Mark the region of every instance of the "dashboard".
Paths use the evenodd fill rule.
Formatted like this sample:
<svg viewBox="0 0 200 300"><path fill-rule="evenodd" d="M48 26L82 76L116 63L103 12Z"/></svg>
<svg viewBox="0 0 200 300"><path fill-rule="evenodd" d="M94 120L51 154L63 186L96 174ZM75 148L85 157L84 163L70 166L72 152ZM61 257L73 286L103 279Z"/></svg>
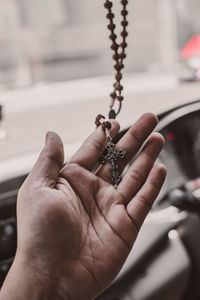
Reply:
<svg viewBox="0 0 200 300"><path fill-rule="evenodd" d="M175 188L179 188L187 182L194 179L200 177L200 103L196 102L191 105L183 107L178 109L161 119L157 129L165 138L165 145L159 157L159 161L164 164L167 168L167 178L162 191L161 190L160 198L163 198L166 193Z"/></svg>

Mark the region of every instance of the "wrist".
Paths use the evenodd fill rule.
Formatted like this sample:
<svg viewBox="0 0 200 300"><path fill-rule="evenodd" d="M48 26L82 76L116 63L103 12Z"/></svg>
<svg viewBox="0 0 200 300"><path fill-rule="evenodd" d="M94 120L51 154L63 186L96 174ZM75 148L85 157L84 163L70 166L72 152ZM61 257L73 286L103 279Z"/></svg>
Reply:
<svg viewBox="0 0 200 300"><path fill-rule="evenodd" d="M31 266L26 264L16 257L12 266L6 278L0 293L0 300L28 300L26 299L33 300L73 300L65 291L61 289L59 284L54 277L49 276L43 272L42 272Z"/></svg>

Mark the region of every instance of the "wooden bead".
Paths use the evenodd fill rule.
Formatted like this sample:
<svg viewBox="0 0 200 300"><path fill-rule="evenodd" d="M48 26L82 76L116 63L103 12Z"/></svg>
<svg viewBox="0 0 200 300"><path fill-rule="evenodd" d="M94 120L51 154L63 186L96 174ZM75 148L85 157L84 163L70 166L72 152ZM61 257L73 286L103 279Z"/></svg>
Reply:
<svg viewBox="0 0 200 300"><path fill-rule="evenodd" d="M114 86L116 90L121 91L123 90L123 86L118 82L114 83L113 87Z"/></svg>
<svg viewBox="0 0 200 300"><path fill-rule="evenodd" d="M118 91L122 91L123 90L123 86L119 84L118 85L116 88Z"/></svg>
<svg viewBox="0 0 200 300"><path fill-rule="evenodd" d="M116 26L114 25L116 24L110 24L106 27L110 30L114 30Z"/></svg>
<svg viewBox="0 0 200 300"><path fill-rule="evenodd" d="M114 44L111 46L111 49L117 51L119 47L120 46L116 43L112 43Z"/></svg>
<svg viewBox="0 0 200 300"><path fill-rule="evenodd" d="M124 68L124 65L120 63L118 63L114 65L115 70L119 71Z"/></svg>
<svg viewBox="0 0 200 300"><path fill-rule="evenodd" d="M118 71L122 70L121 69L119 65L118 64L118 63L114 65L114 69Z"/></svg>
<svg viewBox="0 0 200 300"><path fill-rule="evenodd" d="M125 38L128 36L128 32L127 31L123 31L121 34L122 37Z"/></svg>
<svg viewBox="0 0 200 300"><path fill-rule="evenodd" d="M128 46L126 42L122 42L120 45L120 47L124 49L125 48Z"/></svg>
<svg viewBox="0 0 200 300"><path fill-rule="evenodd" d="M115 119L116 118L116 114L115 110L111 109L109 113L109 119Z"/></svg>
<svg viewBox="0 0 200 300"><path fill-rule="evenodd" d="M123 16L127 16L128 15L128 11L125 9L124 8L121 12L122 17Z"/></svg>
<svg viewBox="0 0 200 300"><path fill-rule="evenodd" d="M127 20L123 20L121 23L121 25L125 27L128 26L128 21Z"/></svg>
<svg viewBox="0 0 200 300"><path fill-rule="evenodd" d="M105 132L106 129L109 129L109 131L112 127L111 123L108 121L104 122L102 124L102 128Z"/></svg>
<svg viewBox="0 0 200 300"><path fill-rule="evenodd" d="M114 14L110 12L106 15L106 18L111 19L115 18L114 17Z"/></svg>
<svg viewBox="0 0 200 300"><path fill-rule="evenodd" d="M122 59L126 58L126 54L123 52L119 54L119 58Z"/></svg>
<svg viewBox="0 0 200 300"><path fill-rule="evenodd" d="M117 61L119 58L118 54L116 53L113 55L113 59Z"/></svg>
<svg viewBox="0 0 200 300"><path fill-rule="evenodd" d="M121 103L123 101L124 97L120 95L121 96L117 96L117 98Z"/></svg>
<svg viewBox="0 0 200 300"><path fill-rule="evenodd" d="M110 1L106 1L104 5L105 8L110 9L112 8L112 2Z"/></svg>
<svg viewBox="0 0 200 300"><path fill-rule="evenodd" d="M128 4L128 0L121 0L121 4L125 6Z"/></svg>
<svg viewBox="0 0 200 300"><path fill-rule="evenodd" d="M108 37L113 41L115 41L117 37L117 35L113 33Z"/></svg>
<svg viewBox="0 0 200 300"><path fill-rule="evenodd" d="M122 73L118 72L115 77L117 81L120 81L122 78Z"/></svg>
<svg viewBox="0 0 200 300"><path fill-rule="evenodd" d="M116 97L117 96L115 92L112 92L110 95L112 99L115 99Z"/></svg>

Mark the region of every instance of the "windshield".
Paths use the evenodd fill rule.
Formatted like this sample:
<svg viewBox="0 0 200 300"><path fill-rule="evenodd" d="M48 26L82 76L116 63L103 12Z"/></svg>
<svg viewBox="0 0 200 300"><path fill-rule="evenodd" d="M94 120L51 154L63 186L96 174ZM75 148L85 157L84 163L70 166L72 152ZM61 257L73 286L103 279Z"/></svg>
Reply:
<svg viewBox="0 0 200 300"><path fill-rule="evenodd" d="M49 83L70 80L80 78L106 75L112 73L112 63L109 37L109 33L106 27L107 23L105 16L106 12L103 6L104 1L86 0L82 1L66 0L0 0L0 88L16 88L33 85L42 82ZM197 14L200 10L199 0L179 0L175 1L159 0L146 1L142 0L134 0L129 3L129 38L128 58L126 62L126 72L153 71L169 67L179 61L179 50L193 34L200 32L200 20ZM120 0L116 5L116 14L118 14Z"/></svg>
<svg viewBox="0 0 200 300"><path fill-rule="evenodd" d="M105 16L106 12L103 6L103 1L95 1L87 0L83 1L65 0L36 0L32 1L22 0L0 0L0 42L1 46L0 57L0 81L1 85L13 87L29 85L39 82L54 82L86 77L100 76L112 73L112 62L111 57L110 42L108 38L109 33L106 27L107 23ZM143 70L158 64L157 52L158 40L157 26L158 22L157 13L155 9L155 5L156 1L151 1L150 5L142 1L144 5L138 5L137 1L132 1L129 5L129 9L130 13L129 18L129 53L134 53L134 55L130 55L127 64L127 71ZM145 16L145 25L141 17L143 8L151 12L149 16ZM150 33L154 32L153 37ZM137 14L134 12L137 8ZM139 52L141 56L138 57Z"/></svg>

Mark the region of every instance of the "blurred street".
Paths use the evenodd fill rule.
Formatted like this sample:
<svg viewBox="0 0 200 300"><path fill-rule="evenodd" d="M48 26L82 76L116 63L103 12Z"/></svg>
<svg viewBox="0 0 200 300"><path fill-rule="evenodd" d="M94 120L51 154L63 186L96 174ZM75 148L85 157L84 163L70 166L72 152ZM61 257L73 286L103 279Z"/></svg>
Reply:
<svg viewBox="0 0 200 300"><path fill-rule="evenodd" d="M24 0L0 0L0 88L20 88L30 86L42 82L50 83L83 78L110 75L112 71L112 55L110 48L109 33L107 29L106 13L102 3L88 0L77 3L71 0L28 1ZM186 0L156 0L146 1L137 0L129 2L129 19L128 53L126 63L126 72L147 72L164 70L173 71L180 67L180 62L179 51L191 36L198 33L200 24L199 19L196 15L200 7L199 0L191 0L189 6ZM120 17L119 6L117 2L114 8L116 17L117 31L119 31Z"/></svg>

